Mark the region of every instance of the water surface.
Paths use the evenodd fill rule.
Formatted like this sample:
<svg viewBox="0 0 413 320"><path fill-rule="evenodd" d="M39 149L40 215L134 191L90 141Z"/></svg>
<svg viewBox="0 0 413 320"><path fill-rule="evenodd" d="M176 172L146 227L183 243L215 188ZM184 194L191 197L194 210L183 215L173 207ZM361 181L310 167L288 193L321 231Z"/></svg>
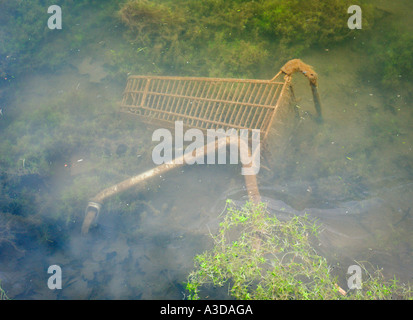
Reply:
<svg viewBox="0 0 413 320"><path fill-rule="evenodd" d="M241 206L247 199L239 165L188 166L155 180L142 191L133 190L107 201L98 222L86 237L79 236L84 212L73 214L72 210L86 207L85 198L94 196L89 189L98 190L152 167L151 155L151 135L154 129L133 118L116 113L116 104L121 98L124 83L105 80L106 71L100 51L75 54L70 61L54 73L40 71L27 74L7 88L10 99L3 108L3 117L10 117L9 125L35 114L38 107L58 99L80 101L82 107L102 111L103 122L108 129L93 127L93 121L88 122L88 109L84 111L85 118L79 120L86 135L78 148L51 153L52 174L47 177L27 174L12 191L6 188L13 183L4 178L3 196L31 201L35 219L29 222L2 215L3 235L13 231L18 246L1 242L0 271L1 285L12 299L185 299L184 281L193 267L193 257L212 247L211 233L216 231L228 197ZM294 87L300 109L300 118L280 137L271 135L258 178L263 201L268 204L268 209L282 219L305 214L318 219L322 226L318 251L328 258L337 275L344 278L348 266L357 261L364 261L383 269L384 275L411 282L413 275L412 243L413 169L411 164L413 133L411 125L413 102L398 92L385 95L373 80L362 80L359 74L366 56L363 50L356 52L348 45L312 49L300 58L313 66L319 75L319 87L323 108L324 122L318 125L311 116L313 109L310 88L307 81L298 73L294 78ZM382 1L377 4L400 19L400 28L411 27L407 8L412 9L408 1ZM47 288L47 267L53 264L59 265L63 272L63 290L52 291ZM108 49L116 45L116 37L109 31L100 35L96 42L104 41ZM45 128L45 140L29 142L35 145L50 143L53 151L53 144ZM28 217L16 208L10 208L14 216ZM80 181L85 185L80 191L69 188ZM77 191L79 201L63 202L75 197ZM121 175L114 168L124 167ZM54 214L62 217L55 223ZM389 106L389 98L393 98L394 105ZM39 243L39 231L43 238Z"/></svg>

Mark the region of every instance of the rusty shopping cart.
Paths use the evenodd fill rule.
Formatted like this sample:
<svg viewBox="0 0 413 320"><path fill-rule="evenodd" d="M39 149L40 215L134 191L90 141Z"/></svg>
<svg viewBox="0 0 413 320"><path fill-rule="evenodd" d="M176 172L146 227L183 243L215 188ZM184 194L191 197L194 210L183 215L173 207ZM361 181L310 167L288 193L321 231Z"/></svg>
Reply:
<svg viewBox="0 0 413 320"><path fill-rule="evenodd" d="M294 59L285 64L274 78L269 80L230 79L191 77L146 76L129 76L120 106L120 111L140 116L145 121L171 127L177 121L182 121L183 125L189 128L197 128L205 131L209 129L238 130L245 129L251 132L251 139L265 140L280 108L290 99L292 90L292 75L296 72L301 72L309 79L317 115L321 119L321 107L317 87L317 75L310 66L298 59ZM185 161L177 158L172 161L161 165L103 190L90 200L86 209L86 213L81 232L86 235L92 222L96 220L104 200L113 195L135 186L143 185L147 180L184 165ZM246 188L250 199L255 202L260 202L260 197L255 174L244 175ZM224 147L233 140L227 138L222 142L213 142L212 150ZM193 157L204 157L212 146L205 145L202 153L189 155ZM256 136L256 129L259 129L259 136ZM236 143L243 143L242 138Z"/></svg>

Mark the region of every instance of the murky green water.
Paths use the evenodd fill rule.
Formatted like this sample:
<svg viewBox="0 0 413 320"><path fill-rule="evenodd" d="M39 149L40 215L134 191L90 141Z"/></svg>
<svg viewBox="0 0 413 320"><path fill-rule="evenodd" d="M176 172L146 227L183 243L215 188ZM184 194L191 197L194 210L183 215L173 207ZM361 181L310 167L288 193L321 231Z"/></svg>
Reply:
<svg viewBox="0 0 413 320"><path fill-rule="evenodd" d="M239 165L187 166L152 182L142 192L132 190L106 201L98 222L86 237L79 236L84 212L72 212L86 207L87 199L103 188L152 167L151 152L153 127L142 124L139 120L116 113L116 103L120 100L125 82L107 81L105 77L108 71L104 61L104 52L116 47L119 33L116 29L103 31L96 25L96 43L91 51L83 53L82 48L71 56L67 63L54 71L28 73L2 88L2 133L13 136L6 131L18 121L15 136L25 136L26 141L16 140L9 145L24 143L34 146L50 146L50 174L44 176L30 173L30 158L14 159L20 163L23 179L16 186L6 171L2 173L2 208L7 207L14 217L3 214L0 238L14 237L14 244L0 241L0 284L11 299L185 299L184 281L193 267L193 256L213 246L209 233L216 229L227 198L241 204L247 200ZM308 113L314 113L308 81L297 74L294 79L294 87L300 109L300 119L295 122L296 127L281 137L271 136L258 179L263 201L268 203L268 208L282 218L306 213L318 219L323 226L318 251L327 257L337 275L345 278L348 266L359 260L381 268L386 277L396 276L405 282L413 280L412 218L411 213L413 189L412 149L413 137L413 101L402 92L383 93L374 80L360 77L369 50L354 51L349 43L306 51L300 59L313 66L319 75L319 87L325 121L318 125ZM33 131L33 141L23 127L26 120L38 116L43 120L47 114L38 115L35 111L50 103L51 109L59 107L59 101L84 108L82 119L78 119L79 126L73 125L70 110L60 110L64 117L39 123L39 131ZM397 19L399 28L406 30L412 27L408 16L413 10L410 2L381 0L377 5L391 15L388 19ZM49 265L60 265L63 273L63 290L50 290L47 286ZM77 148L65 150L54 146L77 138L69 133L82 129L83 140L76 140ZM46 126L54 121L66 137L49 136L55 127ZM96 125L89 116L97 110L102 118ZM32 213L19 212L19 205L23 208L32 207ZM44 138L39 134L44 129Z"/></svg>

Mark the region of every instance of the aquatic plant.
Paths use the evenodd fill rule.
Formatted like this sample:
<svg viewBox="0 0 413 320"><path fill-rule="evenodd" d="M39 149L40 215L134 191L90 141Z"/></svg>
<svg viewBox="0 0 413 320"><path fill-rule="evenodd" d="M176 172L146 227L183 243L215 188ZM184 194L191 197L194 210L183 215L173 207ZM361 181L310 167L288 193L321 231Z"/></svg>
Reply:
<svg viewBox="0 0 413 320"><path fill-rule="evenodd" d="M338 277L333 277L327 260L318 254L314 247L313 242L317 237L320 225L306 216L301 217L297 216L288 221L281 221L267 211L263 203L256 205L248 202L243 208L237 208L228 200L228 207L217 234L212 236L214 243L214 248L195 257L195 270L190 273L186 287L189 293L189 299L200 299L206 296L206 290L212 286L216 288L228 286L228 295L238 299L345 299L373 299L412 298L412 291L409 287L398 284L396 279L389 282L384 281L379 273L370 274L368 279L363 279L363 290L351 290L345 297L338 285Z"/></svg>
<svg viewBox="0 0 413 320"><path fill-rule="evenodd" d="M2 26L0 33L0 76L4 79L8 74L13 75L17 70L18 64L27 63L27 60L32 51L38 46L43 39L45 34L45 25L39 18L44 11L44 7L37 1L30 2L26 1L0 1L0 19ZM26 69L31 67L31 65L25 65Z"/></svg>
<svg viewBox="0 0 413 320"><path fill-rule="evenodd" d="M54 1L33 0L29 1L22 0L10 1L1 0L0 5L0 85L15 79L22 74L41 68L49 70L55 70L61 67L75 53L85 46L94 47L96 34L89 31L97 25L103 29L114 23L113 13L117 10L119 1L81 1L63 0L59 2L64 16L63 28L57 31L47 29L47 22L49 16L46 11L48 6L55 5ZM84 16L87 11L87 17Z"/></svg>
<svg viewBox="0 0 413 320"><path fill-rule="evenodd" d="M1 286L1 282L0 285L0 300L9 300L9 298L4 290Z"/></svg>
<svg viewBox="0 0 413 320"><path fill-rule="evenodd" d="M133 41L138 41L144 44L149 44L153 41L161 41L169 38L171 34L178 32L182 30L182 25L185 21L183 16L179 16L177 12L173 12L170 8L162 4L146 0L140 0L136 1L130 1L124 4L119 13L121 21L128 26L128 32L131 37L134 37Z"/></svg>
<svg viewBox="0 0 413 320"><path fill-rule="evenodd" d="M367 48L369 54L368 58L368 62L363 70L364 74L363 78L377 80L382 88L394 92L411 94L411 86L413 82L413 58L411 53L413 48L413 37L410 33L404 32L400 33L400 29L389 26L388 28L376 35L370 40L366 40L369 44Z"/></svg>
<svg viewBox="0 0 413 320"><path fill-rule="evenodd" d="M23 216L40 215L68 223L84 213L84 204L93 193L97 193L101 185L108 185L136 173L136 166L144 157L138 159L134 152L126 152L121 158L116 155L116 147L122 144L130 146L146 144L139 143L143 128L136 125L136 119L120 119L115 111L116 106L110 97L98 100L92 92L97 88L92 84L85 90L73 88L49 97L48 101L39 104L23 96L17 97L15 102L18 107L14 121L2 131L2 138L0 145L0 172L4 175L8 190L0 193L0 209ZM30 176L37 177L45 182L40 193L37 188L19 188L24 184L19 182ZM74 174L72 162L82 158L87 159L86 174ZM49 197L50 177L56 177L61 182L59 190L53 190L53 197ZM140 150L140 155L147 155L144 151ZM76 155L80 155L75 160L71 159Z"/></svg>
<svg viewBox="0 0 413 320"><path fill-rule="evenodd" d="M125 3L119 12L119 18L127 29L125 37L129 45L114 53L111 61L113 68L130 72L171 73L176 74L230 77L256 77L277 68L281 64L302 50L311 46L338 42L350 37L353 32L347 28L347 8L352 4L363 3L363 28L367 30L372 22L373 10L365 1L337 0L301 2L297 0L285 2L280 0L262 1L231 1L219 0L197 1L180 0L176 1L162 0L155 1L139 0L130 0ZM152 64L152 69L144 66ZM267 76L273 76L274 71Z"/></svg>
<svg viewBox="0 0 413 320"><path fill-rule="evenodd" d="M279 37L286 42L302 43L306 45L324 45L340 41L352 35L354 32L350 30L347 25L347 20L349 16L346 10L352 5L362 5L363 11L363 29L369 29L372 18L372 7L367 5L366 1L339 0L317 1L309 1L305 2L297 0L287 1L289 2L273 0L271 1L263 1L260 16L256 21L265 33Z"/></svg>

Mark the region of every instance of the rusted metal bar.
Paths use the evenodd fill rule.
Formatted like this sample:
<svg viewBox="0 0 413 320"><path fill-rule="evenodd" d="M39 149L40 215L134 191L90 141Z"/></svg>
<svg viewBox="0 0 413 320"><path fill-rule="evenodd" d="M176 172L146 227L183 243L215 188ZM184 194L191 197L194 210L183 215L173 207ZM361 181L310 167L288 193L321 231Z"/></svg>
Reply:
<svg viewBox="0 0 413 320"><path fill-rule="evenodd" d="M178 158L149 170L136 176L130 178L103 190L90 200L86 210L85 218L83 222L81 231L83 235L87 234L92 223L99 215L103 202L108 198L131 188L144 185L147 181L155 177L158 177L174 169L184 166L186 162L191 162L203 157L213 150L214 152L231 144L235 141L229 137L225 139L219 139L208 144L207 143L198 155L195 151L192 153L187 153ZM261 201L258 186L255 175L248 175L244 175L246 189L250 200L257 204ZM248 148L249 156L251 156L251 151L248 146L247 142L242 139L236 139L235 144L244 144L243 148ZM252 163L243 165L244 168L248 168L254 164ZM258 147L256 151L260 151Z"/></svg>
<svg viewBox="0 0 413 320"><path fill-rule="evenodd" d="M319 121L322 120L322 116L321 105L320 99L317 87L315 84L311 83L310 85L312 90L313 98L315 106L316 111L317 113L317 117Z"/></svg>
<svg viewBox="0 0 413 320"><path fill-rule="evenodd" d="M322 115L320 98L318 92L318 74L314 71L312 67L304 63L299 59L293 59L286 63L281 69L281 71L290 77L296 72L300 72L309 79L312 91L314 103L317 114L318 120L322 120Z"/></svg>
<svg viewBox="0 0 413 320"><path fill-rule="evenodd" d="M196 128L205 129L221 126L238 128L258 129L262 130L264 135L270 129L262 123L271 124L263 117L254 117L257 121L253 121L250 116L260 114L262 108L270 109L270 114L274 109L280 90L275 91L275 97L263 97L264 94L274 93L273 87L285 84L280 81L233 79L168 77L148 77L153 85L148 86L148 80L140 85L145 87L132 88L132 86L126 86L130 90L125 90L124 96L131 96L137 93L143 94L142 99L136 100L124 98L121 105L121 111L130 112L134 107L142 111L131 113L138 114L156 119L173 121L179 119L184 121L184 123ZM168 83L166 91L157 89L157 83L161 81L172 82L173 86ZM231 98L229 94L235 83L239 84ZM140 77L130 77L127 81L134 81ZM195 93L196 86L193 82L199 83L198 88ZM163 83L161 88L166 88ZM139 100L143 102L135 103Z"/></svg>

